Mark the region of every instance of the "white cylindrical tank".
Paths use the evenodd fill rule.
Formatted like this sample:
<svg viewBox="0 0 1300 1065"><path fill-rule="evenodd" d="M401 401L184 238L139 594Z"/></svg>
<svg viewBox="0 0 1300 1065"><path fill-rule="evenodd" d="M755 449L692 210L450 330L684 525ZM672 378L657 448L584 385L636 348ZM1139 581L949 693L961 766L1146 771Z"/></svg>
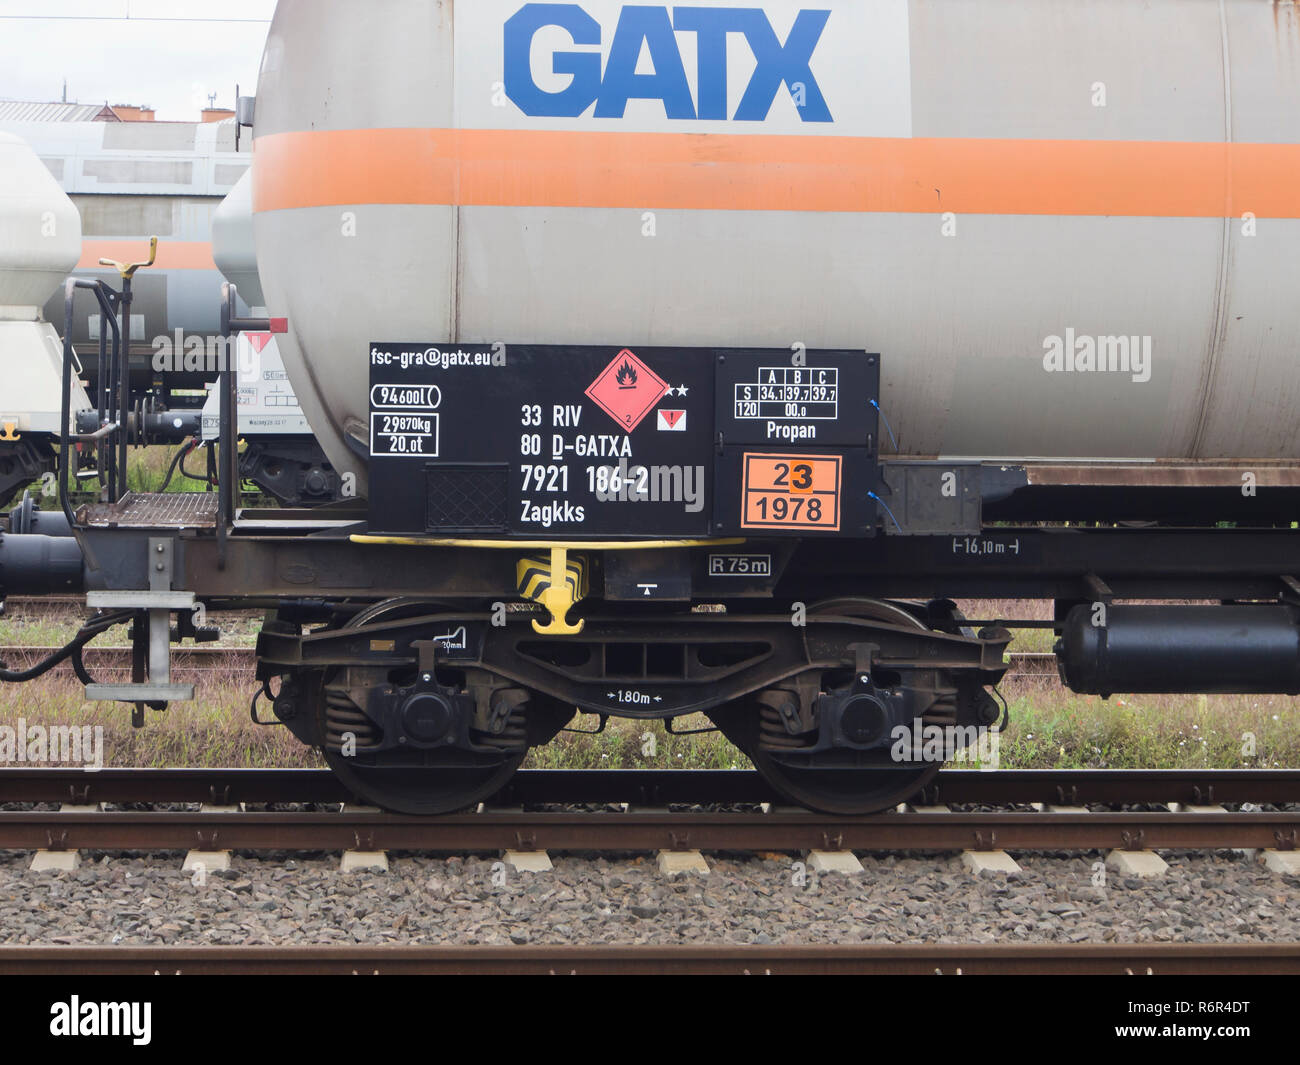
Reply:
<svg viewBox="0 0 1300 1065"><path fill-rule="evenodd" d="M81 253L81 223L77 209L33 150L19 137L0 131L0 317L36 319L36 311L76 267Z"/></svg>
<svg viewBox="0 0 1300 1065"><path fill-rule="evenodd" d="M252 184L251 171L243 175L212 215L212 251L214 262L226 280L236 285L240 297L252 308L264 308L265 304L257 263L252 212Z"/></svg>
<svg viewBox="0 0 1300 1065"><path fill-rule="evenodd" d="M61 431L63 344L53 326L41 319L40 309L77 266L81 253L81 223L78 211L30 146L15 135L0 132L0 447L8 447L28 435L56 435ZM72 414L90 408L89 399L75 379L71 391Z"/></svg>
<svg viewBox="0 0 1300 1065"><path fill-rule="evenodd" d="M291 321L280 349L302 405L335 466L365 477L368 345L382 341L858 348L882 353L882 405L905 453L986 458L1284 460L1300 458L1300 181L1300 18L1294 6L1246 0L1087 0L1063 5L1031 0L700 0L684 7L597 0L545 5L511 0L391 0L362 10L343 0L281 0L267 43L258 95L253 192L261 277L271 311Z"/></svg>

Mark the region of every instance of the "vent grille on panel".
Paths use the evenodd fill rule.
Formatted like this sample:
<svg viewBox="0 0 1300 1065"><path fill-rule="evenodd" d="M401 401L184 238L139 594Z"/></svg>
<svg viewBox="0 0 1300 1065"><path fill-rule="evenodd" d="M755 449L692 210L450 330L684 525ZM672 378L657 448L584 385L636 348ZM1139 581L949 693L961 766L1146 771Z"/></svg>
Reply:
<svg viewBox="0 0 1300 1065"><path fill-rule="evenodd" d="M427 531L463 532L467 531L504 532L508 526L508 498L510 466L502 464L464 464L426 467L426 513Z"/></svg>

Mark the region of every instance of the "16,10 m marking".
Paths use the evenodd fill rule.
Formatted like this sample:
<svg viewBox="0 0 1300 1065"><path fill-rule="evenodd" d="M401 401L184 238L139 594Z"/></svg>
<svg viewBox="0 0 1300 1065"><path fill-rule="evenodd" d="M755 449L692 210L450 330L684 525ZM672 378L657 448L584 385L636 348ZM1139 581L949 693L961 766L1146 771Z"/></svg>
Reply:
<svg viewBox="0 0 1300 1065"><path fill-rule="evenodd" d="M971 536L967 537L953 537L952 554L971 557L985 557L1011 555L1019 555L1020 543L1018 538L1002 541Z"/></svg>

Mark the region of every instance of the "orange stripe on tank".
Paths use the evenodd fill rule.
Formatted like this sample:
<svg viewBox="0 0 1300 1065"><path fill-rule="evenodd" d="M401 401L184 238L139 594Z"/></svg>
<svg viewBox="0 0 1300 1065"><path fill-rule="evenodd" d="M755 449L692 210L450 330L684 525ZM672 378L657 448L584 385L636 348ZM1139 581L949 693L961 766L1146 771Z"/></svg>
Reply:
<svg viewBox="0 0 1300 1065"><path fill-rule="evenodd" d="M1157 217L1237 217L1248 211L1262 218L1300 218L1300 144L921 138L907 139L703 134L414 129L285 132L255 140L254 209L259 212L313 207L379 204L699 209L706 210L1152 216Z"/></svg>
<svg viewBox="0 0 1300 1065"><path fill-rule="evenodd" d="M156 264L150 269L216 271L211 242L184 242L159 240ZM81 270L108 269L99 266L99 260L103 257L126 263L147 261L149 254L149 241L95 240L83 240L81 258L77 268ZM148 272L144 270L138 277Z"/></svg>

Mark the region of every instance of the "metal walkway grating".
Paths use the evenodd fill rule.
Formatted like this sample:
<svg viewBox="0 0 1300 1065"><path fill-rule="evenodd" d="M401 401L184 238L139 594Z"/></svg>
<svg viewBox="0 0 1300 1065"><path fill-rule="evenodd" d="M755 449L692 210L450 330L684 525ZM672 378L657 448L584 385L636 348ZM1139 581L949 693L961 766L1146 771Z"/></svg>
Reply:
<svg viewBox="0 0 1300 1065"><path fill-rule="evenodd" d="M131 527L136 528L216 528L218 497L216 493L163 493L157 494L129 493L117 503L90 504L81 508L77 515L80 524L93 528Z"/></svg>

